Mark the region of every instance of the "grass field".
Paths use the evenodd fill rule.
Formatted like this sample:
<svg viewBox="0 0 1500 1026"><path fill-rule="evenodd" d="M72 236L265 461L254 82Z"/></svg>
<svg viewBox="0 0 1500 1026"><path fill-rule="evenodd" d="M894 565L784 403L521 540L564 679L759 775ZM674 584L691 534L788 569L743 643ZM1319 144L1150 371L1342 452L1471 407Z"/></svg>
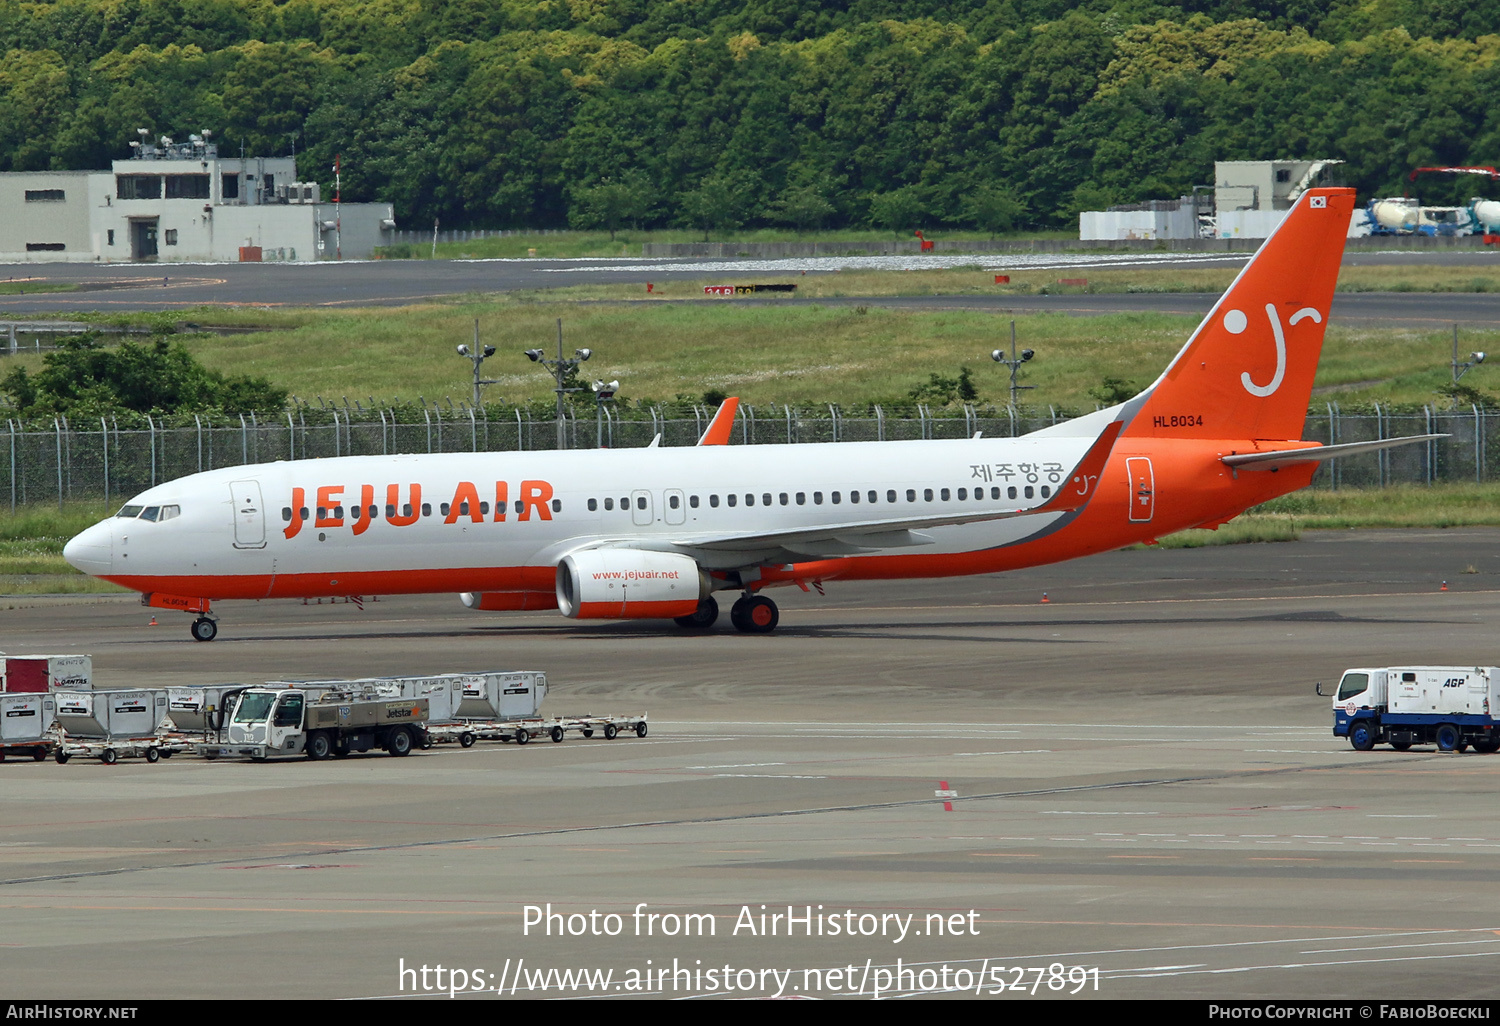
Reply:
<svg viewBox="0 0 1500 1026"><path fill-rule="evenodd" d="M210 325L258 325L274 329L231 336L185 334L184 342L207 366L224 373L262 375L309 401L317 397L463 399L470 394L471 364L454 353L455 344L472 341L476 319L484 342L500 350L484 367L489 402L547 402L554 381L521 353L532 346L554 351L557 319L562 318L566 350L587 346L597 354L585 369L588 378L620 379L624 401L662 402L719 389L754 404L856 404L898 401L934 373L952 377L964 366L972 367L981 402L1004 403L1008 376L988 359L991 350L1007 343L1010 316L973 311L902 311L868 307L799 305L743 307L720 303L567 303L527 297L477 298L389 310L206 309L182 312L179 319ZM1089 410L1097 401L1088 393L1108 375L1143 386L1158 375L1195 327L1196 317L1132 313L1083 318L1060 314L1016 315L1019 342L1038 354L1022 373L1030 405ZM1435 390L1450 379L1451 334L1444 330L1338 325L1328 331L1316 385L1315 402L1406 404L1446 403ZM1500 350L1499 326L1491 331L1465 331L1459 339L1464 350ZM1483 391L1491 372L1486 366L1464 380ZM37 370L41 358L22 355L11 362Z"/></svg>
<svg viewBox="0 0 1500 1026"><path fill-rule="evenodd" d="M57 293L72 292L77 290L77 286L69 283L48 282L40 280L28 279L12 279L0 281L0 295L17 295L43 293Z"/></svg>

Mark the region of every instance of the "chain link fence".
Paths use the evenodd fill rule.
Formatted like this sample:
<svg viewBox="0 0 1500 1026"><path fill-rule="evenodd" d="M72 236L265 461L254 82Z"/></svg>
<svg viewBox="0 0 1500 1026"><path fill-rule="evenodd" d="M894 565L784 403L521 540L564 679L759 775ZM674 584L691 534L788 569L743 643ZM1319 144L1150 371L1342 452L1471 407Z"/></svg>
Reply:
<svg viewBox="0 0 1500 1026"><path fill-rule="evenodd" d="M85 424L58 418L48 430L8 420L0 442L0 500L13 511L23 505L78 500L121 501L151 486L199 471L267 462L357 455L643 447L660 434L664 446L693 446L713 416L710 408L692 407L692 419L650 408L625 419L603 406L594 418L535 419L524 409L496 412L462 405L445 412L435 407L422 409L419 421L409 411L300 408L272 418L250 416L227 422L195 417L192 425L165 426L148 417L146 427L122 427L110 417ZM1483 482L1498 474L1488 437L1500 430L1500 412L1477 409L1343 413L1333 404L1309 413L1304 438L1329 445L1437 432L1450 437L1322 463L1312 484L1315 488L1380 487L1396 483ZM848 416L832 405L814 409L740 405L730 444L758 444L967 438L980 431L987 437L1014 437L1066 419L1055 411L965 408L936 415L923 406L914 415L888 416L877 406L870 415Z"/></svg>

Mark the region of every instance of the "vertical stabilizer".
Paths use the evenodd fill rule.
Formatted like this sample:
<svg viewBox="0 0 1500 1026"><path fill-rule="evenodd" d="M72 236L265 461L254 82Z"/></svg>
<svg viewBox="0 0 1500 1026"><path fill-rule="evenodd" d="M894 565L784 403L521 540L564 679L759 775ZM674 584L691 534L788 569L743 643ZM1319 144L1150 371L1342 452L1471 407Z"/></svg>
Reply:
<svg viewBox="0 0 1500 1026"><path fill-rule="evenodd" d="M1306 191L1206 317L1163 375L1126 409L1134 412L1123 436L1296 440L1301 436L1354 202L1353 189L1320 188Z"/></svg>

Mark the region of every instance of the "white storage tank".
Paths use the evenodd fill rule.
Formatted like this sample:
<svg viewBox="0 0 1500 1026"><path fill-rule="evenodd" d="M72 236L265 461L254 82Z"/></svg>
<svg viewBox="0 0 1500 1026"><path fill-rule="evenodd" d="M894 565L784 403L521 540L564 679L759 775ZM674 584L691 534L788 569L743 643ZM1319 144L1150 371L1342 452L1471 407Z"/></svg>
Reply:
<svg viewBox="0 0 1500 1026"><path fill-rule="evenodd" d="M1421 208L1418 200L1406 196L1374 200L1369 204L1368 211L1378 229L1408 233L1415 232L1421 219Z"/></svg>
<svg viewBox="0 0 1500 1026"><path fill-rule="evenodd" d="M155 733L168 711L166 690L110 690L94 692L55 692L57 721L68 734L80 738L92 737L113 738L146 737Z"/></svg>
<svg viewBox="0 0 1500 1026"><path fill-rule="evenodd" d="M1487 233L1493 233L1500 232L1500 200L1491 200L1475 198L1471 202L1471 206L1475 220L1483 229Z"/></svg>

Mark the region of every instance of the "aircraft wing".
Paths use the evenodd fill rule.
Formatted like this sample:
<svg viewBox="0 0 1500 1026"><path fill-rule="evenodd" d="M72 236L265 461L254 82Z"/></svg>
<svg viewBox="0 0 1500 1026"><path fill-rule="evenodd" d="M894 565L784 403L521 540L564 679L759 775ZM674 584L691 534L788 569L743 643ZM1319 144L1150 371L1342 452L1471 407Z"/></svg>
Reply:
<svg viewBox="0 0 1500 1026"><path fill-rule="evenodd" d="M685 536L673 541L675 548L723 553L746 553L780 550L806 556L838 555L883 548L930 544L932 539L919 533L924 529L1047 514L1070 512L1083 507L1093 496L1101 473L1123 424L1117 421L1107 426L1075 468L1069 482L1060 487L1057 493L1039 506L999 510L989 509L916 516L855 520L841 524L701 536Z"/></svg>
<svg viewBox="0 0 1500 1026"><path fill-rule="evenodd" d="M1234 469L1269 471L1311 462L1319 462L1343 456L1359 454L1449 437L1447 434L1427 434L1416 436L1332 445L1313 446L1305 448L1236 454L1221 457L1221 462Z"/></svg>

